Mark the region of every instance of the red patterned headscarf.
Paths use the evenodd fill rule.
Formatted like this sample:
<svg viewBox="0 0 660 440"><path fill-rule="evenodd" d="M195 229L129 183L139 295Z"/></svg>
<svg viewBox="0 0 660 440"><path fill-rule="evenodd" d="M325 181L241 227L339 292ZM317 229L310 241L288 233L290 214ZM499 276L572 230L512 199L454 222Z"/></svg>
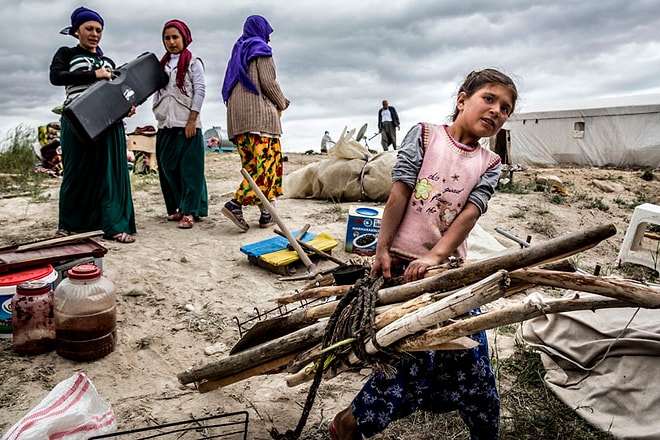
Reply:
<svg viewBox="0 0 660 440"><path fill-rule="evenodd" d="M187 49L192 40L192 36L189 27L181 20L174 19L165 23L162 33L164 36L164 33L167 28L173 27L177 29L181 35L184 43L184 49L180 54L177 66L176 84L183 93L187 95L187 94L183 87L185 75L189 67L192 56L191 52ZM170 58L170 53L166 51L165 55L161 58L160 62L163 67L166 65Z"/></svg>

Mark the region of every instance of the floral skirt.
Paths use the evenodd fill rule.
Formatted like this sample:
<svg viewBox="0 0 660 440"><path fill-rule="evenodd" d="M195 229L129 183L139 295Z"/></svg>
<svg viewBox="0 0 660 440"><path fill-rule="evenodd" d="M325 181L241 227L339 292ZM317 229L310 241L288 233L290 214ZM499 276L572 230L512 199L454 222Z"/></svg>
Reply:
<svg viewBox="0 0 660 440"><path fill-rule="evenodd" d="M361 433L368 438L382 431L393 421L409 415L418 410L441 413L457 410L470 430L471 440L484 439L492 440L498 438L500 402L496 386L495 376L490 363L485 332L480 332L471 336L480 345L470 350L431 351L412 353L396 361L394 366L398 370L393 377L388 377L381 372L375 372L352 401L351 407Z"/></svg>
<svg viewBox="0 0 660 440"><path fill-rule="evenodd" d="M251 133L245 133L235 137L234 142L241 158L242 166L252 178L268 200L273 200L283 194L282 185L283 172L281 146L279 138L266 137ZM261 201L247 180L243 179L235 193L234 198L242 205L260 205Z"/></svg>

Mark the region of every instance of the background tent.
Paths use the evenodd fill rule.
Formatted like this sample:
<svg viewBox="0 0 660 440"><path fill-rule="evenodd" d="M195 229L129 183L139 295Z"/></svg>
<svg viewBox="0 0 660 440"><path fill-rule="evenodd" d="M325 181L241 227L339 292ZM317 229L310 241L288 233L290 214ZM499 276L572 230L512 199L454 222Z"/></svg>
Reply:
<svg viewBox="0 0 660 440"><path fill-rule="evenodd" d="M615 98L554 110L538 111L516 114L504 125L506 136L498 136L494 150L502 156L505 163L538 166L578 165L584 166L643 167L655 168L660 167L660 95L646 95L624 98ZM492 138L491 145L496 141Z"/></svg>

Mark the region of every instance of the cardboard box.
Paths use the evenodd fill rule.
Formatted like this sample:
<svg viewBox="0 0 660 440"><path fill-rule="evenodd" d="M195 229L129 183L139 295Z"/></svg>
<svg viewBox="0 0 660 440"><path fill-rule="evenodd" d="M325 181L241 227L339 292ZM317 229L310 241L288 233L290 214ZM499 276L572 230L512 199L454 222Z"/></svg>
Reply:
<svg viewBox="0 0 660 440"><path fill-rule="evenodd" d="M375 254L378 236L380 228L383 212L383 208L371 207L350 207L345 242L345 251L349 253L353 253L364 256L370 256Z"/></svg>

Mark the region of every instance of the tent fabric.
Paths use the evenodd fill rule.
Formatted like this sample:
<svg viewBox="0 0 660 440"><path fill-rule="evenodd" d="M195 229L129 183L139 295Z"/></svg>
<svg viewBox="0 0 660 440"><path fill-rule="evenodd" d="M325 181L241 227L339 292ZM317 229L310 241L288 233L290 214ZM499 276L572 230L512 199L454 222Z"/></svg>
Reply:
<svg viewBox="0 0 660 440"><path fill-rule="evenodd" d="M646 167L655 168L660 167L660 96L654 102L593 108L580 108L565 110L532 112L516 114L503 127L510 131L510 163L537 166L579 165L583 166Z"/></svg>
<svg viewBox="0 0 660 440"><path fill-rule="evenodd" d="M616 308L553 314L539 317L524 322L519 333L522 340L539 350L546 372L544 380L561 401L573 409L589 423L621 439L649 440L660 438L660 419L657 414L660 403L660 388L656 383L660 373L660 321L655 310L631 308ZM566 295L577 295L574 291ZM580 292L580 296L590 295Z"/></svg>
<svg viewBox="0 0 660 440"><path fill-rule="evenodd" d="M386 201L392 188L391 172L396 160L396 151L373 154L361 144L353 139L354 129L347 132L345 128L337 143L328 152L327 158L315 163L312 163L285 176L283 183L285 196L289 198L310 198L348 202L355 201Z"/></svg>

